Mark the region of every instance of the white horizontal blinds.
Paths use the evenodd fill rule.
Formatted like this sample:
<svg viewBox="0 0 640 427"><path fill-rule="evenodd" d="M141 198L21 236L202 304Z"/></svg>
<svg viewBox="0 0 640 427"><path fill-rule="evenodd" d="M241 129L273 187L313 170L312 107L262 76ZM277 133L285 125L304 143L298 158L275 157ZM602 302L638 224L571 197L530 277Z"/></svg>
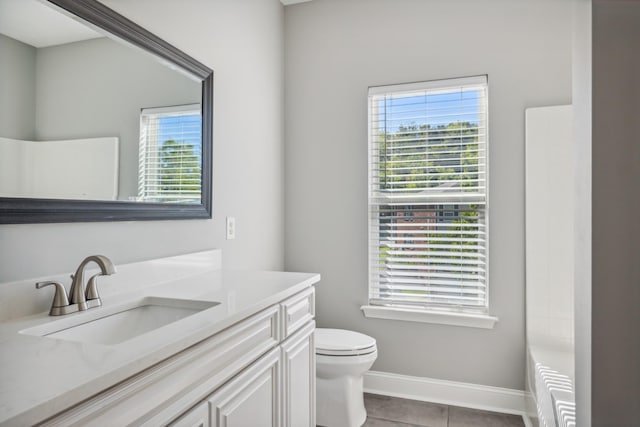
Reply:
<svg viewBox="0 0 640 427"><path fill-rule="evenodd" d="M150 202L199 203L201 196L201 117L199 104L182 106L142 109L140 120L139 191L139 199Z"/></svg>
<svg viewBox="0 0 640 427"><path fill-rule="evenodd" d="M470 78L371 88L369 94L369 130L370 304L452 308L486 312L488 299L487 292L487 88L486 76Z"/></svg>

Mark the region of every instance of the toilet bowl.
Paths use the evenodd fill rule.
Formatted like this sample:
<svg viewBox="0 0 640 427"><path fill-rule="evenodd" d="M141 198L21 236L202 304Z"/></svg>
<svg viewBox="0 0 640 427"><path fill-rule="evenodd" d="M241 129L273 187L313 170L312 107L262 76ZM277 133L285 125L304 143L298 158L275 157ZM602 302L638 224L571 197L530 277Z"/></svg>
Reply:
<svg viewBox="0 0 640 427"><path fill-rule="evenodd" d="M316 372L316 416L318 425L326 427L360 427L366 421L366 412L363 399L363 374L370 369L377 357L376 339L366 335L352 331L337 329L329 329L317 328L315 332Z"/></svg>

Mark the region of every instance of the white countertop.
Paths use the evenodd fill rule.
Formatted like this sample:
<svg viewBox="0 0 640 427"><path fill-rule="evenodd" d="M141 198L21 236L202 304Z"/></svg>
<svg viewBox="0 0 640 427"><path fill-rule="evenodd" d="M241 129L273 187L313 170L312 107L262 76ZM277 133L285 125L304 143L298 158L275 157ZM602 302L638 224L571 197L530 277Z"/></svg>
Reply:
<svg viewBox="0 0 640 427"><path fill-rule="evenodd" d="M255 313L312 285L320 280L319 274L260 271L235 271L201 268L198 273L135 289L132 273L124 276L116 286L131 290L101 297L104 306L64 316L51 317L46 312L0 322L0 426L30 425L43 420L159 362ZM215 301L220 304L117 345L91 344L23 334L22 330L73 316L93 316L99 311L140 299L147 296ZM188 258L180 257L181 262ZM111 282L116 283L115 275Z"/></svg>

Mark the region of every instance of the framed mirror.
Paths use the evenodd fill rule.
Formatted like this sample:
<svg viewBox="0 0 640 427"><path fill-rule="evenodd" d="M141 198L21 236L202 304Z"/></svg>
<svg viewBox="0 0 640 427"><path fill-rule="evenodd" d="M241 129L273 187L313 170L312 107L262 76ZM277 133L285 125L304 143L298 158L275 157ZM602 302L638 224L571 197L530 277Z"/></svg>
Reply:
<svg viewBox="0 0 640 427"><path fill-rule="evenodd" d="M212 127L213 71L196 60L95 0L0 0L0 118L0 223L39 223L212 218Z"/></svg>

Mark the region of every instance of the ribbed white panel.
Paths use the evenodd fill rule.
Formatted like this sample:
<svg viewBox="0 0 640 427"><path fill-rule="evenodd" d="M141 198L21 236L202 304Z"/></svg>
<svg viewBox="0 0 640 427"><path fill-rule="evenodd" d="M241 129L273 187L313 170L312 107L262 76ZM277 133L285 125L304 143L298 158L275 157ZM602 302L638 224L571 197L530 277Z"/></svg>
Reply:
<svg viewBox="0 0 640 427"><path fill-rule="evenodd" d="M549 427L575 427L575 396L573 387L573 383L570 378L566 375L541 363L536 363L535 368L535 382L537 407L540 424Z"/></svg>

